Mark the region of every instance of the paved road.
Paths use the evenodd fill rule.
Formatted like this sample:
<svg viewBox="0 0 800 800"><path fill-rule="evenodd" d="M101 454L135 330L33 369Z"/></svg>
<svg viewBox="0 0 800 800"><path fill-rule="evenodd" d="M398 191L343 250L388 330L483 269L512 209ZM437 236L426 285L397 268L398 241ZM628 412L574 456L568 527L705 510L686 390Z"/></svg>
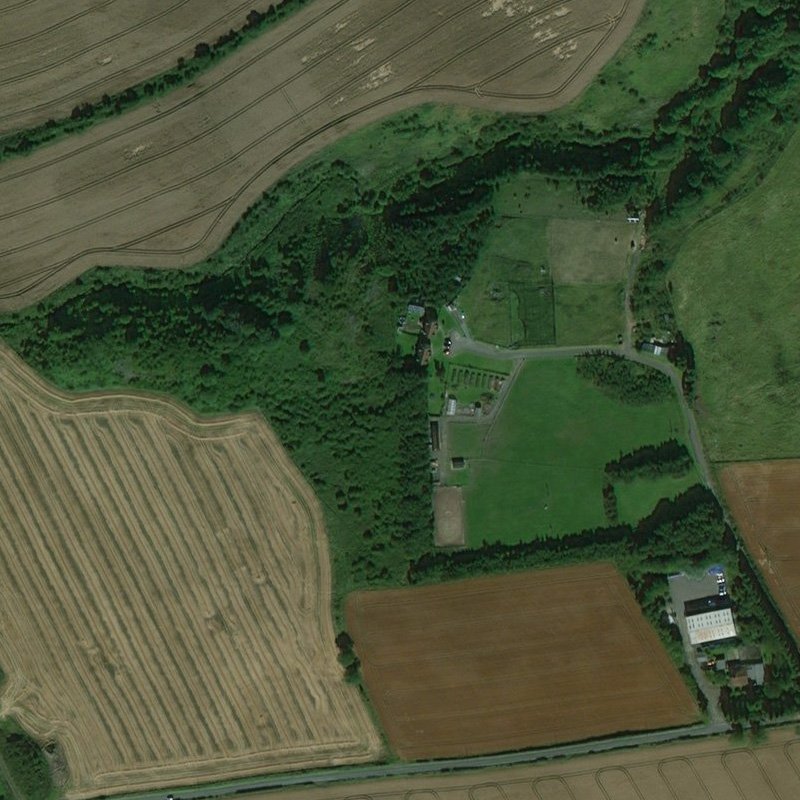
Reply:
<svg viewBox="0 0 800 800"><path fill-rule="evenodd" d="M611 739L531 750L516 753L424 762L334 768L312 772L250 778L215 786L201 786L122 796L117 800L163 800L168 792L172 792L177 800L216 797L308 784L322 784L374 779L388 777L430 775L460 770L510 766L559 757L584 755L617 749L656 744L692 737L702 737L724 733L730 730L729 725L716 723L622 736Z"/></svg>

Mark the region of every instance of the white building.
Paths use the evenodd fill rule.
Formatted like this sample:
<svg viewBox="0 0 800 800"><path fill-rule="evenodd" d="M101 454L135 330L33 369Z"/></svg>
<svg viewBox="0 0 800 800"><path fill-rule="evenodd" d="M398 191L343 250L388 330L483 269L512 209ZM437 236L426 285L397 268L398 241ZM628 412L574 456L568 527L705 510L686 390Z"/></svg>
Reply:
<svg viewBox="0 0 800 800"><path fill-rule="evenodd" d="M727 639L735 638L737 634L731 608L721 608L685 617L690 643L694 645L699 645Z"/></svg>

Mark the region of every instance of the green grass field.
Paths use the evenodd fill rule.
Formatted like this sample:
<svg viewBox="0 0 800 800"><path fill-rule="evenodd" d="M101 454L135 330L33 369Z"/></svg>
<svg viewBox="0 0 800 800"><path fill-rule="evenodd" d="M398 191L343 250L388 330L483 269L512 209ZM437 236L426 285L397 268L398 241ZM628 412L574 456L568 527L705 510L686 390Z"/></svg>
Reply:
<svg viewBox="0 0 800 800"><path fill-rule="evenodd" d="M701 4L691 0L649 0L633 32L613 59L575 102L554 114L570 122L580 122L589 129L604 130L649 124L659 107L675 93L688 85L697 73L697 68L712 56L717 24L722 19L724 0L707 0Z"/></svg>
<svg viewBox="0 0 800 800"><path fill-rule="evenodd" d="M624 326L623 286L633 228L626 221L622 208L616 216L590 211L580 203L570 182L554 183L537 174L521 173L501 183L494 197L496 220L487 237L471 277L457 301L466 312L471 334L477 339L502 346L534 346L554 344L613 344Z"/></svg>
<svg viewBox="0 0 800 800"><path fill-rule="evenodd" d="M673 436L683 441L683 422L677 400L642 406L624 405L611 399L577 375L574 360L528 362L520 372L496 422L452 424L450 428L451 456L466 456L469 466L457 479L465 485L468 545L478 546L483 540L513 542L549 535L557 535L605 525L602 497L604 463L640 446L659 443ZM620 521L635 522L647 514L662 496L673 497L699 479L694 470L684 478L672 480L638 480L618 487Z"/></svg>
<svg viewBox="0 0 800 800"><path fill-rule="evenodd" d="M678 324L694 347L697 361L699 419L710 458L719 461L800 456L800 417L797 413L797 398L800 391L800 315L797 308L800 295L800 227L796 223L800 197L800 134L796 134L759 188L691 232L679 252L671 273Z"/></svg>

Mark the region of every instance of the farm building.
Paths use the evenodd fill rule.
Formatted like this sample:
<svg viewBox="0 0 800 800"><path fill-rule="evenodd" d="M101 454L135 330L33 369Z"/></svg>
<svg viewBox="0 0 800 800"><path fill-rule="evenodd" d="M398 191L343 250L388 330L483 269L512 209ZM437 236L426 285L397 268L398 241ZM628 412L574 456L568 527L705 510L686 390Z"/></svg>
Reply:
<svg viewBox="0 0 800 800"><path fill-rule="evenodd" d="M713 595L685 602L684 607L686 623L691 645L700 645L735 638L737 634L731 608L731 599L726 595Z"/></svg>

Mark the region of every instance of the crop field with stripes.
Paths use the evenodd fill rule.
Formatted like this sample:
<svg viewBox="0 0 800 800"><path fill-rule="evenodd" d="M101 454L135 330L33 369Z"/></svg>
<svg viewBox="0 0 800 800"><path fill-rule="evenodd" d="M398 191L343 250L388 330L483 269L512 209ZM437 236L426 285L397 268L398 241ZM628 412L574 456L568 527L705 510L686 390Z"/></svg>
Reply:
<svg viewBox="0 0 800 800"><path fill-rule="evenodd" d="M239 49L189 84L86 131L0 164L0 194L13 200L0 210L0 311L27 305L96 264L173 267L191 265L216 249L244 211L290 168L353 129L414 105L435 101L483 109L532 112L554 109L576 97L625 39L639 15L645 0L442 0L433 8L412 0L316 0ZM82 46L100 54L106 46L92 50L91 32ZM108 35L97 27L98 41Z"/></svg>
<svg viewBox="0 0 800 800"><path fill-rule="evenodd" d="M360 800L794 800L800 796L800 740L793 725L769 733L767 740L754 746L735 742L723 737L641 748L522 766L490 769L435 777L427 776L350 784L346 787L308 788L253 796L253 800Z"/></svg>
<svg viewBox="0 0 800 800"><path fill-rule="evenodd" d="M77 798L263 772L370 760L379 752L378 738L357 689L345 683L336 655L331 614L329 561L321 513L314 496L263 419L255 414L201 421L167 401L120 395L70 397L51 389L4 349L0 349L0 624L0 662L8 677L2 692L2 714L14 713L35 736L61 744L68 765L67 797Z"/></svg>
<svg viewBox="0 0 800 800"><path fill-rule="evenodd" d="M69 115L75 105L100 99L104 93L112 94L174 65L178 58L192 56L196 42L211 39L243 24L252 5L252 0L142 0L131 4L114 0L19 0L0 7L0 58L4 64L0 84L0 133Z"/></svg>

